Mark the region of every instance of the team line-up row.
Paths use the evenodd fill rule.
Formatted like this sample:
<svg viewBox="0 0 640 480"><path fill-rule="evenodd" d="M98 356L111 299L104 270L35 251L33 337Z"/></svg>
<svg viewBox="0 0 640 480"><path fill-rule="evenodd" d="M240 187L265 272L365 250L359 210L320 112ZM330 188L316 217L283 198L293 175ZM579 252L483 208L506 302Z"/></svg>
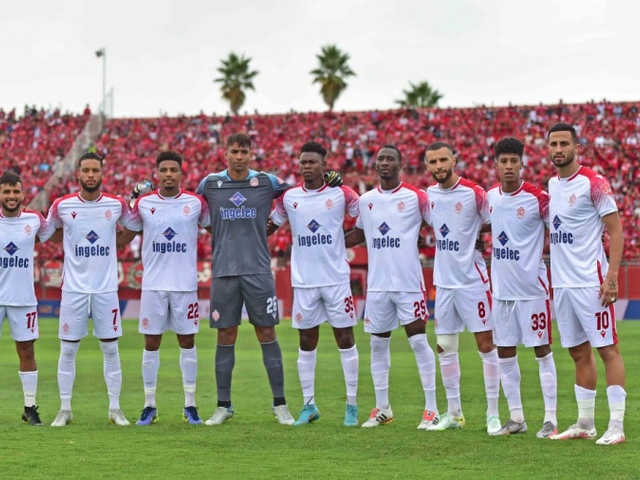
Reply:
<svg viewBox="0 0 640 480"><path fill-rule="evenodd" d="M527 432L522 405L516 347L534 347L546 411L538 437L559 440L597 437L594 422L596 371L591 347L596 348L605 365L610 419L606 433L595 443L609 445L624 442L625 372L618 346L614 313L623 240L618 211L607 179L578 163L579 146L574 127L560 122L548 131L548 153L559 174L550 180L548 193L520 179L524 143L508 136L495 144L495 161L501 183L486 191L455 173L456 159L452 145L439 141L426 147L425 163L436 184L423 191L402 182L403 157L397 146L384 145L374 159L380 185L361 196L342 184L340 174L325 170L327 149L312 141L302 146L298 165L304 183L292 187L271 174L251 170L251 139L243 132L229 136L226 145L227 170L204 177L195 194L180 189L182 157L174 151L161 152L156 159L157 190L148 181L134 189L135 202L131 208L121 198L101 192L104 159L91 151L79 158L77 175L81 191L54 200L47 218L22 208L23 186L19 176L6 171L0 179L2 257L0 315L8 318L19 356L25 403L23 421L41 426L36 404L37 371L33 346L38 333L33 284L34 239L63 242L65 256L59 324L60 352L57 375L62 406L51 426L64 426L72 420L71 400L75 374L75 360L80 340L88 334L88 315L94 319L94 335L100 339L109 401L109 420L119 425L130 425L119 406L122 377L117 340L122 334L117 292L116 249L142 232L143 273L139 328L144 337L142 364L145 404L137 425L149 425L157 421L156 389L161 338L168 329L177 334L185 398L184 418L192 424L202 424L195 402L197 359L194 337L198 330L196 243L199 226L209 229L213 246L209 326L218 330L215 363L217 406L207 425L220 425L234 416L231 393L237 333L244 304L259 341L273 397L272 410L281 425L304 425L320 419L314 399L316 353L321 323L330 322L339 349L346 385L345 426L358 426L357 388L359 359L352 329L357 322L350 287L346 248L366 242L369 261L364 329L370 334L371 370L377 404L361 427L374 428L393 420L388 388L391 332L402 325L415 356L425 396L424 416L417 428L432 431L462 428L465 422L461 404L458 334L466 329L474 333L482 363L487 403L487 433L492 436ZM298 369L304 405L297 420L290 414L285 397L282 357L275 330L280 320L266 237L288 220L292 233L291 277L294 293L292 324L299 332ZM559 434L556 416L557 376L550 341L549 283L542 252L548 230L555 309L562 346L568 349L576 367L577 422ZM436 244L434 271L437 351L447 404L446 412L440 415L436 400L436 356L427 342L425 289L417 248L420 229L424 222L433 228ZM480 233L490 231L494 241L491 277L475 244ZM501 425L497 409L500 383L510 410L510 420ZM344 215L357 217L355 229L343 234ZM606 226L610 236L609 260L605 253L601 236Z"/></svg>

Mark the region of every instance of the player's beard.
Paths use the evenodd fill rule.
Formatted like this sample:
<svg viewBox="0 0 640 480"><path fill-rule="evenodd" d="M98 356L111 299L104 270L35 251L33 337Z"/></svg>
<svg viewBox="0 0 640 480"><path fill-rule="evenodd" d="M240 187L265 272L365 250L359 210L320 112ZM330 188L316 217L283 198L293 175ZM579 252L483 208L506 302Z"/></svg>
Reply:
<svg viewBox="0 0 640 480"><path fill-rule="evenodd" d="M556 160L556 158L555 157L551 157L551 159L554 165L558 168L562 168L567 166L571 164L575 159L575 152L572 152L564 158Z"/></svg>
<svg viewBox="0 0 640 480"><path fill-rule="evenodd" d="M440 184L444 184L448 182L451 178L453 174L453 167L445 172L445 176L441 178L436 177L437 172L433 172L432 175L434 179L435 180Z"/></svg>
<svg viewBox="0 0 640 480"><path fill-rule="evenodd" d="M7 212L9 213L13 213L17 211L19 211L22 206L22 202L18 202L15 207L9 207L7 203L2 203L2 209Z"/></svg>
<svg viewBox="0 0 640 480"><path fill-rule="evenodd" d="M101 180L99 180L94 185L90 187L85 183L82 181L80 181L80 184L83 190L87 191L89 193L93 193L99 190L101 186Z"/></svg>

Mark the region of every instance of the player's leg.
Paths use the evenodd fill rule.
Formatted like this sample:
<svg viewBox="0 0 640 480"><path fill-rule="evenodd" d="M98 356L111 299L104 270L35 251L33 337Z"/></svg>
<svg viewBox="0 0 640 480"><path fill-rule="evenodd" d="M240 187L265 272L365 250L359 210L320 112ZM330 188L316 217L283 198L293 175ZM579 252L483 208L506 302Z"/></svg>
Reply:
<svg viewBox="0 0 640 480"><path fill-rule="evenodd" d="M334 335L340 354L346 389L346 397L345 416L343 425L349 427L358 427L358 417L357 394L359 374L359 355L355 341L353 327L357 322L354 302L349 283L339 285L320 288L329 321L333 328Z"/></svg>
<svg viewBox="0 0 640 480"><path fill-rule="evenodd" d="M205 422L206 425L219 425L232 418L234 414L231 398L232 375L235 364L235 344L237 337L238 326L240 325L243 300L238 277L220 277L212 279L210 302L210 327L217 329L217 343L215 357L215 373L217 393L217 407L210 419Z"/></svg>
<svg viewBox="0 0 640 480"><path fill-rule="evenodd" d="M491 312L492 304L491 292L487 288L487 284L480 284L476 287L467 289L458 289L455 302L456 308L460 313L467 329L474 334L479 354L482 360L485 391L487 402L487 434L494 434L502 428L499 418L498 405L500 385L500 373L497 349L493 341L493 324Z"/></svg>
<svg viewBox="0 0 640 480"><path fill-rule="evenodd" d="M239 277L244 301L250 321L254 327L256 336L262 348L263 363L265 367L273 396L273 411L279 423L285 425L292 425L295 421L288 409L284 392L284 376L282 355L275 330L275 325L279 324L279 313L274 281L272 274L263 274L259 275L248 275Z"/></svg>
<svg viewBox="0 0 640 480"><path fill-rule="evenodd" d="M522 344L522 332L518 320L518 315L523 302L496 300L493 306L494 339L498 352L501 382L510 413L510 419L497 431L491 435L504 435L514 433L523 433L528 430L524 419L520 390L521 376L517 356L516 346Z"/></svg>
<svg viewBox="0 0 640 480"><path fill-rule="evenodd" d="M61 402L61 407L51 426L63 426L71 422L72 418L71 400L76 371L75 362L81 339L85 337L88 333L89 294L62 291L59 323L60 353L58 365L57 377Z"/></svg>
<svg viewBox="0 0 640 480"><path fill-rule="evenodd" d="M547 438L557 433L557 376L554 358L550 345L552 341L551 333L552 329L550 304L549 298L525 302L533 308L527 314L523 314L520 319L524 337L525 346L534 348L535 357L539 367L539 375L545 408L545 412L542 429L535 434L539 438Z"/></svg>
<svg viewBox="0 0 640 480"><path fill-rule="evenodd" d="M607 432L596 442L601 445L611 445L621 443L625 441L623 422L624 418L626 401L625 380L625 366L619 350L614 306L610 305L606 307L601 306L601 299L597 298L599 292L597 287L580 289L575 295L583 300L584 307L580 319L592 347L596 348L604 363L607 385L607 395L610 413L610 419ZM590 316L587 312L591 312Z"/></svg>
<svg viewBox="0 0 640 480"><path fill-rule="evenodd" d="M436 430L454 429L462 427L465 422L461 407L460 382L460 367L458 351L458 333L464 330L463 321L455 307L454 301L456 290L436 287L435 317L436 321L435 329L437 341L437 348L440 364L441 376L448 404L447 413L442 415L437 426L430 428Z"/></svg>
<svg viewBox="0 0 640 480"><path fill-rule="evenodd" d="M24 410L22 416L22 420L30 424L39 426L43 425L40 419L36 402L38 375L37 364L35 359L34 344L39 335L37 312L37 306L17 307L16 306L0 307L0 328L5 317L8 317L12 338L14 339L19 360L19 375L22 385L24 400Z"/></svg>
<svg viewBox="0 0 640 480"><path fill-rule="evenodd" d="M400 320L404 328L410 345L414 353L425 398L425 405L421 421L417 428L429 430L438 424L440 420L436 397L436 362L434 353L427 341L426 328L426 321L428 314L426 306L426 299L423 293L405 292L398 292L394 294Z"/></svg>
<svg viewBox="0 0 640 480"><path fill-rule="evenodd" d="M169 316L170 329L176 333L180 348L179 363L182 375L184 396L184 403L183 418L191 424L196 425L203 424L198 412L195 398L197 374L198 368L197 352L195 344L195 336L199 328L199 306L196 290L191 292L169 292L169 303L170 307Z"/></svg>
<svg viewBox="0 0 640 480"><path fill-rule="evenodd" d="M320 298L320 289L294 288L294 295L292 311L292 327L298 330L299 336L299 347L297 363L297 367L303 398L303 406L298 419L293 425L303 425L316 421L321 417L315 402L315 372L319 334L319 325L326 320L327 316Z"/></svg>
<svg viewBox="0 0 640 480"><path fill-rule="evenodd" d="M100 340L100 345L103 355L103 370L109 401L109 407L108 418L110 422L120 426L126 426L130 424L120 407L120 396L122 385L122 372L119 351L118 338L122 336L121 319L117 292L106 292L91 295L91 315L94 321L94 336Z"/></svg>
<svg viewBox="0 0 640 480"><path fill-rule="evenodd" d="M142 373L145 403L139 419L136 423L139 426L146 426L156 422L158 418L156 398L157 380L160 362L159 351L162 340L162 336L168 326L168 292L164 292L148 290L143 290L141 294L139 324L139 332L144 335L144 346L142 354Z"/></svg>
<svg viewBox="0 0 640 480"><path fill-rule="evenodd" d="M376 406L371 412L369 418L362 426L366 428L374 427L391 422L394 418L389 401L389 374L391 362L390 353L390 345L391 331L397 329L398 323L395 304L394 306L389 292L371 292L367 293L367 299L365 323L365 332L370 333L370 369L374 387Z"/></svg>
<svg viewBox="0 0 640 480"><path fill-rule="evenodd" d="M596 434L594 419L597 374L595 360L589 339L579 318L581 301L576 294L579 289L575 288L555 288L554 293L554 304L557 323L560 334L562 346L568 349L575 366L575 383L574 387L578 408L578 420L566 430L548 438L554 440L562 440L582 438L589 439L595 438Z"/></svg>

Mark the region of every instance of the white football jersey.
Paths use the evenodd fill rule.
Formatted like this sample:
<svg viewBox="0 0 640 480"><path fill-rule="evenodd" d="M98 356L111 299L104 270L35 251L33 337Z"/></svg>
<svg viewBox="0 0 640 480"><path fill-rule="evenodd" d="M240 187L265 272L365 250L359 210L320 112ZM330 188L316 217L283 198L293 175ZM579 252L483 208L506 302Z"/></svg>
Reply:
<svg viewBox="0 0 640 480"><path fill-rule="evenodd" d="M142 290L181 291L197 291L197 248L198 224L204 227L210 226L209 210L201 196L181 190L175 197L163 197L156 191L138 198L133 207L130 221L125 225L130 231L143 231L142 254L143 271Z"/></svg>
<svg viewBox="0 0 640 480"><path fill-rule="evenodd" d="M554 288L565 287L576 287L599 286L603 281L608 269L608 263L602 241L604 225L601 217L618 211L609 182L599 174L582 165L573 176L565 178L553 177L549 180L549 193L551 197L549 208L549 223L552 284Z"/></svg>
<svg viewBox="0 0 640 480"><path fill-rule="evenodd" d="M492 245L491 278L493 297L499 300L532 300L547 297L546 287L548 282L547 269L542 257L544 245L545 229L548 219L549 194L525 181L521 185L515 192L507 193L503 192L500 186L493 187L487 193L492 231Z"/></svg>
<svg viewBox="0 0 640 480"><path fill-rule="evenodd" d="M83 200L78 192L56 199L52 205L47 219L56 229L63 228L63 240L64 256L62 290L67 292L98 293L117 291L118 287L116 240L116 222L124 227L130 218L130 209L123 198L103 193L94 201Z"/></svg>
<svg viewBox="0 0 640 480"><path fill-rule="evenodd" d="M355 225L363 230L366 238L368 257L368 273L367 277L368 291L397 292L424 292L425 288L417 244L422 221L429 222L429 200L425 192L403 182L394 190L384 191L378 186L362 195L359 201L359 216Z"/></svg>
<svg viewBox="0 0 640 480"><path fill-rule="evenodd" d="M349 187L332 188L325 185L317 190L310 190L300 186L287 190L276 202L276 207L270 215L275 225L283 225L288 218L291 227L292 235L291 278L293 287L304 288L329 286L350 283L350 269L347 258L344 237L343 225L346 212L353 217L358 217L358 195Z"/></svg>
<svg viewBox="0 0 640 480"><path fill-rule="evenodd" d="M37 305L34 289L34 247L37 234L41 241L46 241L55 232L55 228L47 222L39 212L24 210L14 217L5 217L0 214L0 306L28 306Z"/></svg>
<svg viewBox="0 0 640 480"><path fill-rule="evenodd" d="M445 191L439 184L427 188L430 204L430 218L436 240L436 248L434 266L434 285L446 288L462 288L480 283L488 284L489 280L485 263L481 253L476 250L476 243L482 224L489 222L489 211L486 193L480 186L464 178L459 178L455 185Z"/></svg>

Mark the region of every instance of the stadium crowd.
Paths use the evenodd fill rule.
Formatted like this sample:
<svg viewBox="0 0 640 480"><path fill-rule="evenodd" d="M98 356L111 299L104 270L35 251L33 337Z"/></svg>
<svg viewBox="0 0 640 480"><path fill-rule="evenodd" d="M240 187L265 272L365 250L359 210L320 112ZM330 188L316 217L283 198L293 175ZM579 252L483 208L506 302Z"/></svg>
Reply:
<svg viewBox="0 0 640 480"><path fill-rule="evenodd" d="M547 159L546 132L555 122L566 122L576 127L582 149L580 162L600 172L610 180L620 211L625 231L625 259L640 258L640 245L635 234L640 226L640 102L616 103L604 101L580 104L494 107L414 109L362 112L304 113L232 116L207 115L109 120L95 145L98 153L105 156L107 175L104 191L125 195L142 179L151 177L157 152L169 149L179 151L186 161L184 185L193 191L205 174L226 169L223 145L227 136L238 131L246 131L254 141L255 160L251 168L274 173L289 183L298 183L298 160L300 145L311 140L325 144L329 150L329 167L343 172L345 183L362 194L373 187L375 175L370 163L374 154L383 144L392 143L402 149L405 165L404 180L423 189L433 182L422 161L425 147L432 142L440 140L450 142L457 149L458 171L465 177L487 188L498 182L493 160L493 144L506 135L517 136L525 141L525 179L545 189L554 167ZM26 107L23 116L0 110L0 170L14 169L22 175L31 198L37 193L82 129L90 114L88 108L80 115ZM290 246L290 233L282 228L270 241L273 256L287 257ZM78 190L77 180L72 178L51 193L53 197ZM199 252L201 259L209 256L209 242L203 237ZM59 255L60 252L48 251L47 255ZM134 255L129 248L124 255Z"/></svg>

